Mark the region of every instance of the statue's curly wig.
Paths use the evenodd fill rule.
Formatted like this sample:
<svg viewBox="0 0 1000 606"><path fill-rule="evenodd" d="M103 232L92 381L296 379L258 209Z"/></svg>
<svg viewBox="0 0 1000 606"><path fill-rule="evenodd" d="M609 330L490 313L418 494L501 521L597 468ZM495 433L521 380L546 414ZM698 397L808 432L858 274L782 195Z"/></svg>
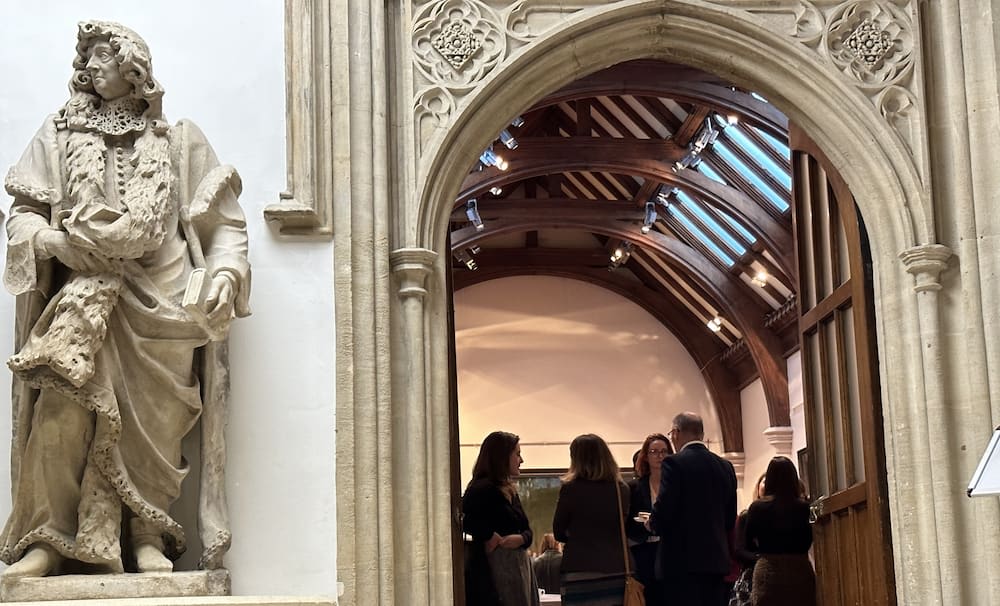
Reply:
<svg viewBox="0 0 1000 606"><path fill-rule="evenodd" d="M116 56L122 77L132 85L131 97L143 100L148 104L147 116L153 119L161 118L161 101L164 91L152 74L152 64L149 49L145 41L137 33L119 23L92 20L79 22L78 39L76 47L76 55L73 61L74 72L69 85L72 97L65 107L69 115L85 113L98 105L101 101L94 89L91 75L86 68L91 47L97 42L104 41L109 43Z"/></svg>

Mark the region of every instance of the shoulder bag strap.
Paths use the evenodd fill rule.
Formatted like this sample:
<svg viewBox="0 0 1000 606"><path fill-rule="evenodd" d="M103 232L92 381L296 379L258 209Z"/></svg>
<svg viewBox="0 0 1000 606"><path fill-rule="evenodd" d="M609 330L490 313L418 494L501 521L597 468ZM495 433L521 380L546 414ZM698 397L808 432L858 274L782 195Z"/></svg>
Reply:
<svg viewBox="0 0 1000 606"><path fill-rule="evenodd" d="M624 525L624 515L621 503L621 482L615 479L616 491L616 501L619 514L619 519L624 561L625 571L626 577L630 576L630 559L628 555L626 537Z"/></svg>

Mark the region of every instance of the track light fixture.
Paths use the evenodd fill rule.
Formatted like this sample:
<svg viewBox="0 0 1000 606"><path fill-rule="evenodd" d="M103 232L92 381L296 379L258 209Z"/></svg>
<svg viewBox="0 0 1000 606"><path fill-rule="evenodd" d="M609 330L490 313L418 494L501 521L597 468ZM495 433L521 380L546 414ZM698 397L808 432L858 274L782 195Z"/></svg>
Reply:
<svg viewBox="0 0 1000 606"><path fill-rule="evenodd" d="M495 187L491 187L489 191L492 195L497 196L501 195L503 191L501 187L497 186L493 186Z"/></svg>
<svg viewBox="0 0 1000 606"><path fill-rule="evenodd" d="M707 322L707 327L713 332L717 333L721 331L722 323L722 318L719 316L715 316Z"/></svg>
<svg viewBox="0 0 1000 606"><path fill-rule="evenodd" d="M514 118L510 123L510 125L516 128L518 128L524 125L524 121L523 117L519 115Z"/></svg>
<svg viewBox="0 0 1000 606"><path fill-rule="evenodd" d="M518 142L514 137L507 129L503 129L500 133L499 138L503 145L512 151L518 147Z"/></svg>
<svg viewBox="0 0 1000 606"><path fill-rule="evenodd" d="M474 258L473 259L468 250L460 250L454 254L455 258L460 262L464 264L470 271L474 271L478 269L478 266Z"/></svg>
<svg viewBox="0 0 1000 606"><path fill-rule="evenodd" d="M611 252L609 269L612 270L616 269L629 260L631 253L631 242L622 242Z"/></svg>
<svg viewBox="0 0 1000 606"><path fill-rule="evenodd" d="M495 153L492 146L483 151L480 157L480 163L485 166L494 166L500 170L503 171L507 170L508 164L502 157Z"/></svg>
<svg viewBox="0 0 1000 606"><path fill-rule="evenodd" d="M769 278L769 274L765 271L762 270L757 272L755 276L751 280L752 283L762 288L766 285Z"/></svg>
<svg viewBox="0 0 1000 606"><path fill-rule="evenodd" d="M476 198L471 198L467 201L466 210L466 215L477 231L481 231L486 227L478 211L477 201Z"/></svg>
<svg viewBox="0 0 1000 606"><path fill-rule="evenodd" d="M640 231L644 234L649 233L657 219L656 203L651 200L646 203L645 208L644 221Z"/></svg>
<svg viewBox="0 0 1000 606"><path fill-rule="evenodd" d="M688 145L686 154L674 163L672 169L676 172L689 168L695 168L702 161L701 153L715 142L719 135L719 131L712 125L712 119L709 117L705 119L702 127L694 139Z"/></svg>

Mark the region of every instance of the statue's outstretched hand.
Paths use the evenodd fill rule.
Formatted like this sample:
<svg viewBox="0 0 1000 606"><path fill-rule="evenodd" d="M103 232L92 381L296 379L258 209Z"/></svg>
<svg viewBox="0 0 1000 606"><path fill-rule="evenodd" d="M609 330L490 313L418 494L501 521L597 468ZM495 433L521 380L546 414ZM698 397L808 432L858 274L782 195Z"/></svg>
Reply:
<svg viewBox="0 0 1000 606"><path fill-rule="evenodd" d="M208 322L211 326L221 327L232 318L235 296L235 289L234 280L228 272L222 271L214 276L208 295L205 300L205 311Z"/></svg>
<svg viewBox="0 0 1000 606"><path fill-rule="evenodd" d="M100 256L71 244L66 233L59 230L50 228L41 230L35 235L34 246L42 258L56 258L60 262L73 270L98 273L109 269L108 261Z"/></svg>

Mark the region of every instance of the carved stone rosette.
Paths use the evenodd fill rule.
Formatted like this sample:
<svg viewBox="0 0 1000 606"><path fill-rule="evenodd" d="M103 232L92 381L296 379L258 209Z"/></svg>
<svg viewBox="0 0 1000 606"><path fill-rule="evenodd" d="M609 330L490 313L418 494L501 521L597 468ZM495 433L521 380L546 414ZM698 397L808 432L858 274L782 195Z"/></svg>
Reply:
<svg viewBox="0 0 1000 606"><path fill-rule="evenodd" d="M922 116L916 66L915 8L909 0L854 0L845 2L826 0L789 0L779 3L752 0L737 4L774 30L792 37L827 60L865 95L906 144L922 172L925 168L921 162L922 136Z"/></svg>
<svg viewBox="0 0 1000 606"><path fill-rule="evenodd" d="M421 148L434 128L448 126L455 109L467 95L514 52L562 22L569 15L591 7L607 6L608 2L601 0L581 0L575 3L553 2L549 0L520 0L510 3L499 11L491 6L499 4L475 0L433 0L413 2L412 50L413 54L414 92L413 107L417 146Z"/></svg>

